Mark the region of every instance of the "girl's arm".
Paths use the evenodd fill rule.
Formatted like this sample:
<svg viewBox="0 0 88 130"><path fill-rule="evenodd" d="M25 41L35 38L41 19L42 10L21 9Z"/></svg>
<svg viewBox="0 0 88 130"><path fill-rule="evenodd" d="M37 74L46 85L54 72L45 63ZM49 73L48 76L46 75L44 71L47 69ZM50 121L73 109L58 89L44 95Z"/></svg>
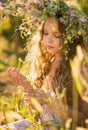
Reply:
<svg viewBox="0 0 88 130"><path fill-rule="evenodd" d="M18 86L22 86L24 89L25 90L30 89L31 92L32 88L31 89L30 84L27 80L26 77L21 74L19 70L20 69L13 67L15 68L10 68L8 71L8 75L11 80L14 84Z"/></svg>

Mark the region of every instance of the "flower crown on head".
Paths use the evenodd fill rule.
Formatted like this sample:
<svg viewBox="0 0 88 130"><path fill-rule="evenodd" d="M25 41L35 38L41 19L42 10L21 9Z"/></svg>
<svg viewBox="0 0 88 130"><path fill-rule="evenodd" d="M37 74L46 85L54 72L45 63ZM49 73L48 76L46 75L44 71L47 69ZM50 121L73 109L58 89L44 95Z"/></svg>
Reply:
<svg viewBox="0 0 88 130"><path fill-rule="evenodd" d="M86 46L87 45L88 39L88 19L86 15L81 11L73 7L69 7L63 0L29 0L31 1L26 0L20 3L16 3L16 0L11 0L13 1L8 0L6 4L4 6L2 10L3 14L8 14L12 15L16 17L20 17L22 20L22 22L19 28L21 31L21 36L29 36L35 32L40 24L42 20L46 20L48 16L57 16L59 18L59 22L63 25L65 32L63 35L64 39L64 44L68 46L68 44L72 44L74 39L76 39L80 37L81 35L83 38L83 42Z"/></svg>

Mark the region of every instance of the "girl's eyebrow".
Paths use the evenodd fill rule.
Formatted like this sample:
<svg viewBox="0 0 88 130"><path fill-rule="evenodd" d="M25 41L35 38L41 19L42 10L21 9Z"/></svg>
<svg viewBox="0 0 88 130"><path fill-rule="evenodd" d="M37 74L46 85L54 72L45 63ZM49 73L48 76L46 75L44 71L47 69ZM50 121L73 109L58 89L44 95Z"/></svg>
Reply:
<svg viewBox="0 0 88 130"><path fill-rule="evenodd" d="M55 34L57 33L61 35L61 33L57 30L52 32ZM43 27L43 31L49 32L48 31L47 29Z"/></svg>
<svg viewBox="0 0 88 130"><path fill-rule="evenodd" d="M61 33L58 31L53 31L53 33ZM42 29L48 32L49 31L45 28Z"/></svg>
<svg viewBox="0 0 88 130"><path fill-rule="evenodd" d="M58 31L52 31L55 33L59 33L60 35L60 32Z"/></svg>
<svg viewBox="0 0 88 130"><path fill-rule="evenodd" d="M62 35L59 31L55 31L52 33Z"/></svg>

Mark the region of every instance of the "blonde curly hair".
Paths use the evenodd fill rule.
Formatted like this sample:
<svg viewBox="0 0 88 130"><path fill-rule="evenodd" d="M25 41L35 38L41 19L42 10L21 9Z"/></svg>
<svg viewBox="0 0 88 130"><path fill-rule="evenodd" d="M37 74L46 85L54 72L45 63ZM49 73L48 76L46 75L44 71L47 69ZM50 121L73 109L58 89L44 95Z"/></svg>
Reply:
<svg viewBox="0 0 88 130"><path fill-rule="evenodd" d="M36 33L35 33L31 39L32 40L28 42L27 45L28 52L24 62L23 67L24 73L32 83L32 85L38 87L36 88L41 88L41 87L43 83L44 77L48 74L50 67L50 65L54 57L54 56L48 53L42 39L43 39L42 33L43 35L43 30L44 22L42 22L39 28ZM81 46L82 41L82 37L81 39L81 43L79 42L80 40L78 39L74 39L74 44L69 45L70 50L69 51L68 55L68 59L71 58L73 58L76 52L76 47L79 43ZM64 69L68 71L65 72L65 75L70 69L69 61L66 61L64 52L63 55L64 53L63 57L64 67L61 68L67 68L67 64L69 65L68 70L67 69ZM59 23L57 23L61 25L57 27L60 29L58 30L60 30L62 34L64 31L63 27L61 23ZM63 47L62 51L64 50L65 46L63 43ZM59 20L57 21L59 22ZM64 74L63 75L64 77Z"/></svg>
<svg viewBox="0 0 88 130"><path fill-rule="evenodd" d="M40 88L42 85L45 74L47 74L49 70L50 63L53 57L54 56L50 54L46 51L46 47L45 47L43 42L42 39L42 32L43 26L41 25L42 26L41 29L37 30L39 31L35 33L32 38L31 41L30 40L27 44L28 52L24 62L23 67L24 75L26 75L32 83L32 85L37 86L35 87Z"/></svg>

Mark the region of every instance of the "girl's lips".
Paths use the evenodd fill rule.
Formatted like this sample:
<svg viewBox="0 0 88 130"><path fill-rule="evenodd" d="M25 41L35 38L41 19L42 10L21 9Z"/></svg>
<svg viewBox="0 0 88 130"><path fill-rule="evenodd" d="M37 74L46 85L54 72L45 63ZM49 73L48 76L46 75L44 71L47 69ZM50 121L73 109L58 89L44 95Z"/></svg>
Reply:
<svg viewBox="0 0 88 130"><path fill-rule="evenodd" d="M46 48L51 49L55 48L54 47L47 45L46 44Z"/></svg>

